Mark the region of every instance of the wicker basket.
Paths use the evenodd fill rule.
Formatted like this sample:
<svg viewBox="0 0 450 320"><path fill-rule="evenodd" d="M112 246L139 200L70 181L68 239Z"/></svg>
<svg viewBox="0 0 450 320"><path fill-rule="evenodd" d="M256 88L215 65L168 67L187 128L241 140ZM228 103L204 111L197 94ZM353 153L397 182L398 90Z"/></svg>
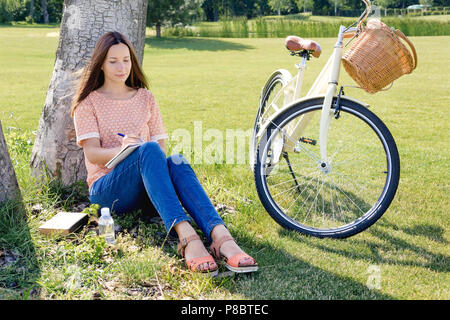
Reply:
<svg viewBox="0 0 450 320"><path fill-rule="evenodd" d="M394 31L378 19L371 19L349 49L345 53L341 59L345 69L354 80L366 91L372 94L381 90L404 74L409 74L417 67L417 55L413 45L400 30ZM410 47L414 57L401 41L401 37Z"/></svg>

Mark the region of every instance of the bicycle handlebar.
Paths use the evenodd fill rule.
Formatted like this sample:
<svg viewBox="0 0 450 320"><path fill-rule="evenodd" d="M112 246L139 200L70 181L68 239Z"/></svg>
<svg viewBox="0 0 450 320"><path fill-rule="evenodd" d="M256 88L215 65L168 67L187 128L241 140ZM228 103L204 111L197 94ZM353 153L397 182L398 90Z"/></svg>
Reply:
<svg viewBox="0 0 450 320"><path fill-rule="evenodd" d="M357 30L359 31L363 30L361 26L365 19L367 18L371 11L371 4L370 0L362 0L366 6L365 10L363 12L356 22L355 22L344 30L344 34L351 29L355 25L357 25L356 30L354 30L351 31L355 31Z"/></svg>
<svg viewBox="0 0 450 320"><path fill-rule="evenodd" d="M358 20L357 25L358 23L358 29L360 29L360 27L363 22L367 17L371 11L371 4L370 0L361 0L365 3L366 7L366 8L363 13Z"/></svg>

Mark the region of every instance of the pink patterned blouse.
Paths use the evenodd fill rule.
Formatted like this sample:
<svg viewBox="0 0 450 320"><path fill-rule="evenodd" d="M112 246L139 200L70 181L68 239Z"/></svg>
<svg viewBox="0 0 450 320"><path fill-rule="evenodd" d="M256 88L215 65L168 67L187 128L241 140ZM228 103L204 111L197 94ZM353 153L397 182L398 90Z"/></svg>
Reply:
<svg viewBox="0 0 450 320"><path fill-rule="evenodd" d="M95 91L91 92L78 106L74 112L74 122L77 139L77 144L81 147L80 141L94 137L100 139L100 144L102 148L114 148L122 145L122 137L118 133L138 135L146 141L155 141L168 138L159 108L152 93L146 89L140 88L134 96L125 100L117 100L108 98L104 95ZM87 170L87 182L90 188L95 181L108 173L112 170L100 165L92 163L85 157L85 162Z"/></svg>

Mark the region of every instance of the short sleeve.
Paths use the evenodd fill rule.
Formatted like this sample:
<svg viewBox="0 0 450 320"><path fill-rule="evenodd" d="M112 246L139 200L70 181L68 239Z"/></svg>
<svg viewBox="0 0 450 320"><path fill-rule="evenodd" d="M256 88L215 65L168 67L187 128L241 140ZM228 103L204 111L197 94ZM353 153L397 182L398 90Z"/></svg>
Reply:
<svg viewBox="0 0 450 320"><path fill-rule="evenodd" d="M93 109L92 105L87 101L88 99L86 98L78 105L74 112L74 124L76 133L77 141L77 145L81 147L80 141L90 138L100 138L99 130L98 125L97 118Z"/></svg>
<svg viewBox="0 0 450 320"><path fill-rule="evenodd" d="M162 139L167 139L168 137L159 108L153 94L149 92L149 101L150 115L150 119L148 122L150 138L150 141L156 141Z"/></svg>

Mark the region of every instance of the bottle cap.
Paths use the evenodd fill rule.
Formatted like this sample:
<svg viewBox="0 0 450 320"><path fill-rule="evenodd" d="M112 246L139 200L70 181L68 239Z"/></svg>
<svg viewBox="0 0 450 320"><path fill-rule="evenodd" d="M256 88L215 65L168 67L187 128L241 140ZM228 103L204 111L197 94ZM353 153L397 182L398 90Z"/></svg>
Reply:
<svg viewBox="0 0 450 320"><path fill-rule="evenodd" d="M101 208L101 216L110 216L110 211L108 207L103 207L105 208Z"/></svg>

